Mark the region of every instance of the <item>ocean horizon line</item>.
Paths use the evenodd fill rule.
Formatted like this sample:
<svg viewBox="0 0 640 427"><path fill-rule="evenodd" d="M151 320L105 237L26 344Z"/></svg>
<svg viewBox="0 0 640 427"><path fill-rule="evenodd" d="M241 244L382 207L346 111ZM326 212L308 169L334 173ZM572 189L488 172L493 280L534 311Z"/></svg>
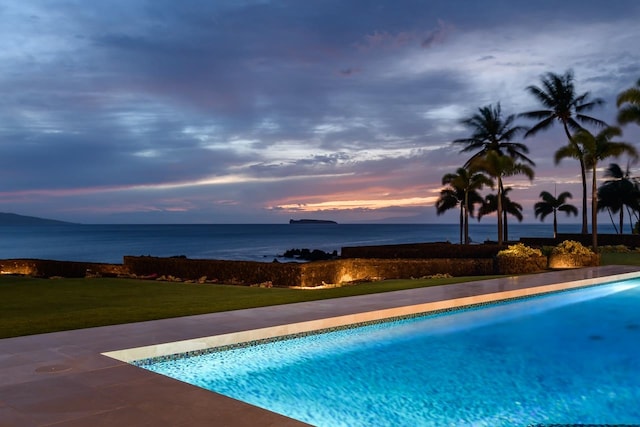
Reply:
<svg viewBox="0 0 640 427"><path fill-rule="evenodd" d="M215 259L271 261L291 249L316 249L331 253L344 247L446 242L456 243L460 241L460 229L457 223L419 223L413 224L371 223L305 224L292 225L288 223L258 223L143 224L66 224L0 225L0 259L30 258L113 263L121 263L123 255L164 257L181 255L196 259ZM509 225L509 241L517 241L521 237L553 237L553 223L533 223L514 223ZM497 228L494 223L470 223L469 234L472 242L477 243L497 240ZM561 223L558 228L559 233L580 233L581 224ZM603 224L598 228L601 234L614 233L614 227L610 224ZM625 231L631 230L626 224Z"/></svg>

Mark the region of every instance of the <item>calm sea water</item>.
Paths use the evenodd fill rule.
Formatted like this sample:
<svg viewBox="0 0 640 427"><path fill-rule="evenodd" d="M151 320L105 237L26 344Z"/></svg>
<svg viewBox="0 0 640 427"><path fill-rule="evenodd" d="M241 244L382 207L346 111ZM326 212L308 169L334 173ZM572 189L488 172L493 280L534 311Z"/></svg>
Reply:
<svg viewBox="0 0 640 427"><path fill-rule="evenodd" d="M30 258L113 263L121 263L124 255L149 255L162 257L180 255L198 259L223 259L265 261L269 262L289 249L296 248L318 249L331 252L346 246L356 246L443 241L459 242L459 229L457 224L273 224L221 225L92 225L0 226L0 259ZM552 224L511 224L509 234L510 240L516 240L520 237L552 237ZM487 223L470 225L470 236L474 242L497 239L496 225ZM559 225L559 233L579 233L580 226L576 224ZM599 228L600 232L613 232L610 226L604 224Z"/></svg>

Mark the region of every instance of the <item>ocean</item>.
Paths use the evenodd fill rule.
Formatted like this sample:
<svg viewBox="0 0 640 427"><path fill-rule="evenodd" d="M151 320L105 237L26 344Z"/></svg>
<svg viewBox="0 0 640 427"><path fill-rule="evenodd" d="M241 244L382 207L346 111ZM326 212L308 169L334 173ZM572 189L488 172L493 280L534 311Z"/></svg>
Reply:
<svg viewBox="0 0 640 427"><path fill-rule="evenodd" d="M124 255L147 255L165 257L182 255L195 259L247 260L270 262L289 249L318 249L328 252L339 251L346 246L358 246L447 241L459 243L459 228L457 224L270 224L162 225L65 225L0 226L0 259L27 258L112 263L122 263ZM511 241L524 237L552 237L553 232L552 223L524 224L509 224L509 237ZM496 225L471 223L469 228L472 241L477 243L497 239ZM559 224L559 233L579 233L580 224ZM611 224L603 224L599 226L599 233L614 233Z"/></svg>

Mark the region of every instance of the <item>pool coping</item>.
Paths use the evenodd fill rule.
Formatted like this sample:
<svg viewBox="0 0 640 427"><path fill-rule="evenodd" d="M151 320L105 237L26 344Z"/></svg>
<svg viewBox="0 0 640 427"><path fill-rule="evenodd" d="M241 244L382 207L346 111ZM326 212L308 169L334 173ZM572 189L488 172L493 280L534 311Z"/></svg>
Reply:
<svg viewBox="0 0 640 427"><path fill-rule="evenodd" d="M364 316L377 316L382 313L395 315L411 307L422 309L458 301L482 302L482 298L493 298L551 289L568 282L574 287L640 277L640 267L624 266L605 266L479 281L466 283L284 305L228 312L61 332L0 340L0 426L51 426L66 427L91 425L95 427L120 424L127 425L179 426L208 425L246 426L255 425L302 426L301 422L136 367L102 354L115 351L140 347L161 347L170 343L203 341L202 337L238 336L262 329L277 331L295 324L317 325L329 318L357 324Z"/></svg>

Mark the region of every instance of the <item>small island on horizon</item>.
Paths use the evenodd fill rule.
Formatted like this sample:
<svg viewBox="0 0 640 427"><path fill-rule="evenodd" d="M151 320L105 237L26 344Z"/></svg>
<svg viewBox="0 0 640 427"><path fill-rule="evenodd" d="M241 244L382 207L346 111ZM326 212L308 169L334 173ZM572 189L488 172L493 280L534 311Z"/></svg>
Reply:
<svg viewBox="0 0 640 427"><path fill-rule="evenodd" d="M328 220L308 219L302 219L298 220L290 219L289 224L337 224L337 222L335 221Z"/></svg>

